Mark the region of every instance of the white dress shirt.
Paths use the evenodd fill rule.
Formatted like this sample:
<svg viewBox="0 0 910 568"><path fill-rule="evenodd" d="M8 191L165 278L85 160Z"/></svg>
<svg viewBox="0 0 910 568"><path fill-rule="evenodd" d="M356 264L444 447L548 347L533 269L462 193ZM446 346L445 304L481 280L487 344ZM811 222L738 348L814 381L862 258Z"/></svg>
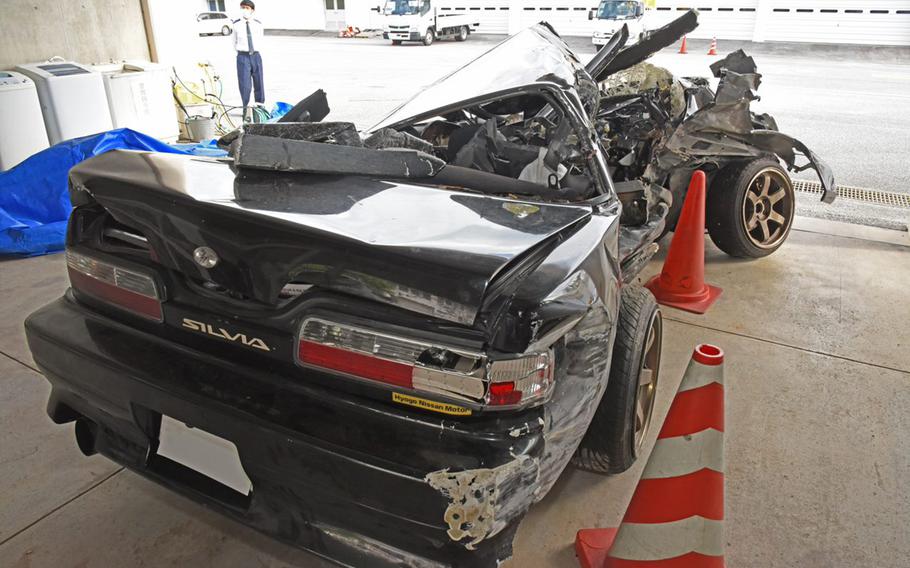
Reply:
<svg viewBox="0 0 910 568"><path fill-rule="evenodd" d="M235 50L239 52L250 52L249 39L247 35L247 23L249 23L249 28L253 43L253 51L261 51L264 34L264 28L262 24L258 19L252 18L248 19L241 18L233 21L233 37Z"/></svg>

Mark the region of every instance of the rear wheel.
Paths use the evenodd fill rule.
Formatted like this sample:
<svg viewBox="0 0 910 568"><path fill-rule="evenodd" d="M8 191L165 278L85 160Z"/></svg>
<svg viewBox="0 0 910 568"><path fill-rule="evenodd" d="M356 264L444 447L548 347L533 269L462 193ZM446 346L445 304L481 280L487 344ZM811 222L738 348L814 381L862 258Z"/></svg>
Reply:
<svg viewBox="0 0 910 568"><path fill-rule="evenodd" d="M226 25L222 27L221 31L221 35L225 36L230 35L232 31L230 27Z"/></svg>
<svg viewBox="0 0 910 568"><path fill-rule="evenodd" d="M656 301L650 291L640 286L628 286L623 289L619 320L607 388L578 450L573 458L573 464L583 469L600 473L620 473L631 467L639 453L651 425L659 378L662 343L662 316Z"/></svg>
<svg viewBox="0 0 910 568"><path fill-rule="evenodd" d="M456 37L456 41L462 42L467 40L469 36L469 30L467 26L464 26L459 29L458 35Z"/></svg>
<svg viewBox="0 0 910 568"><path fill-rule="evenodd" d="M401 45L402 44L402 40L392 40L392 45L397 46Z"/></svg>
<svg viewBox="0 0 910 568"><path fill-rule="evenodd" d="M423 43L426 47L432 45L435 40L435 33L433 28L428 28L426 33L423 39Z"/></svg>
<svg viewBox="0 0 910 568"><path fill-rule="evenodd" d="M795 214L795 194L789 175L775 160L760 159L747 162L734 163L723 169L711 183L711 189L707 197L706 222L711 239L722 250L733 257L759 258L769 255L781 247L789 235Z"/></svg>

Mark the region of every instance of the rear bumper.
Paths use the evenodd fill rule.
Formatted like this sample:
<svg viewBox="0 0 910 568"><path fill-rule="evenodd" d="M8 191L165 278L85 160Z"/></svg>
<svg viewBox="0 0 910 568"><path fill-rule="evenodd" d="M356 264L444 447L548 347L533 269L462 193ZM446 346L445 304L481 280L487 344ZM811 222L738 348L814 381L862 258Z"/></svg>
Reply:
<svg viewBox="0 0 910 568"><path fill-rule="evenodd" d="M531 502L530 493L538 478L544 440L538 424L539 408L520 415L462 421L396 408L307 385L262 368L220 359L129 327L83 307L68 295L32 314L26 322L27 337L34 359L53 387L47 413L58 423L81 420L82 450L95 451L143 475L275 537L348 565L439 565L486 566L510 555L514 531ZM249 498L238 499L188 472L164 468L154 459L161 413L234 442L254 489ZM478 488L493 498L477 504L488 526L485 536L462 534L451 524L453 498L426 478L447 468L469 474L450 483L449 488L475 490L475 477L486 484Z"/></svg>

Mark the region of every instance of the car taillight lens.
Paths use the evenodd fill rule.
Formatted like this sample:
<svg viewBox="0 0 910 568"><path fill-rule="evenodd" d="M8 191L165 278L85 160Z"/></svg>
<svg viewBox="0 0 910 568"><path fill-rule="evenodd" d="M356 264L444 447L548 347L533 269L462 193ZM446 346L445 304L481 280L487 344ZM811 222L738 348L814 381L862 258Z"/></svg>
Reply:
<svg viewBox="0 0 910 568"><path fill-rule="evenodd" d="M547 396L553 383L554 373L553 356L551 352L533 354L513 359L491 361L489 366L488 375L490 382L490 387L486 402L492 406L509 406L526 403Z"/></svg>
<svg viewBox="0 0 910 568"><path fill-rule="evenodd" d="M512 407L523 406L547 396L553 381L552 353L540 353L504 360L491 360L484 354L381 333L367 329L317 318L310 318L302 323L298 346L298 363L421 393L425 393L491 407Z"/></svg>
<svg viewBox="0 0 910 568"><path fill-rule="evenodd" d="M160 292L155 281L151 276L132 270L73 251L68 249L66 256L69 278L73 288L138 315L159 322L163 321Z"/></svg>

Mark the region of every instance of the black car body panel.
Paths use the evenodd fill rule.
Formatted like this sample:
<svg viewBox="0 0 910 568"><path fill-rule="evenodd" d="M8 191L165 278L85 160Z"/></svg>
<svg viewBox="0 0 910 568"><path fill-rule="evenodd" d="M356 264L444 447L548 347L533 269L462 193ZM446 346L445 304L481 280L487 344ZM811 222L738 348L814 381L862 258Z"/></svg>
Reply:
<svg viewBox="0 0 910 568"><path fill-rule="evenodd" d="M162 322L145 321L78 289L29 317L25 327L34 359L53 387L48 413L58 422L77 420L83 450L94 451L267 533L340 562L353 565L492 566L510 555L512 536L528 507L546 494L575 451L605 390L619 301L618 204L608 196L583 204L551 204L473 194L366 177L234 172L226 162L143 153L112 152L85 162L71 172L73 210L67 249L153 275L163 291ZM298 330L305 317L329 315L334 319L463 349L512 354L550 348L555 352L555 387L542 404L511 412L492 411L457 400L473 414L455 418L393 404L394 389L297 366L294 356ZM234 442L253 485L253 493L245 499L154 453L162 414ZM203 269L192 257L200 245L218 251L224 271ZM305 292L286 299L279 292L288 281L306 282ZM241 333L268 346L267 350L254 349L226 337ZM134 234L147 246L133 248L106 237ZM207 323L209 334L186 328L186 321Z"/></svg>
<svg viewBox="0 0 910 568"><path fill-rule="evenodd" d="M621 40L616 53L608 57L603 52L611 53L613 46L613 39L587 64L586 68L595 81L600 82L615 73L641 62L662 49L671 45L690 32L698 27L698 13L694 10L689 10L680 17L658 29L649 31L644 39L630 46L625 46L628 35L628 28L624 24L623 28L626 39Z"/></svg>
<svg viewBox="0 0 910 568"><path fill-rule="evenodd" d="M70 296L59 300L32 315L26 323L31 351L54 390L47 411L59 423L78 418L92 429L85 451L94 451L276 537L352 565L392 565L491 564L508 551L516 523L503 519L506 526L476 553L449 539L443 515L449 502L423 479L428 472L448 468L470 470L521 462L529 466L499 475L502 486L533 484L538 474L535 465L544 448L540 408L518 415L458 423L327 390L276 366L238 358L213 357L210 350L197 350L137 329L83 307ZM255 488L248 501L194 477L192 473L154 459L161 413L234 442ZM508 433L517 429L523 433L518 441Z"/></svg>
<svg viewBox="0 0 910 568"><path fill-rule="evenodd" d="M275 305L284 285L297 281L354 294L458 323L473 324L490 283L515 260L556 237L572 232L591 215L590 207L552 204L533 204L534 212L525 214L513 201L489 196L465 194L397 182L346 176L282 176L271 173L265 181L254 173L237 177L224 162L171 155L116 150L77 165L71 172L75 204L89 194L116 219L140 231L150 242L160 263L199 281L213 281L267 305ZM217 251L223 261L213 270L202 268L192 260L195 248L205 245Z"/></svg>
<svg viewBox="0 0 910 568"><path fill-rule="evenodd" d="M408 311L332 292L314 291L282 310L263 308L229 309L221 298L200 296L193 284L168 271L160 272L169 292L162 324L142 321L75 290L29 317L25 327L34 360L53 386L47 412L59 423L77 420L89 434L80 444L86 452L96 451L148 477L280 539L349 565L493 566L511 554L511 539L528 506L545 495L573 454L605 389L618 305L619 269L614 260L618 227L613 216L597 217L551 251L519 290L493 333L453 325ZM455 419L391 404L388 390L295 366L292 356L295 329L305 315L329 313L346 321L383 322L384 329L425 337L443 337L459 346L498 345L505 349L531 348L533 343L559 341L555 388L547 403L518 413L482 413ZM254 488L250 500L237 499L190 472L154 458L161 413L234 442ZM179 322L188 316L262 337L274 350L266 353L180 328ZM463 531L451 512L466 508L489 522Z"/></svg>

